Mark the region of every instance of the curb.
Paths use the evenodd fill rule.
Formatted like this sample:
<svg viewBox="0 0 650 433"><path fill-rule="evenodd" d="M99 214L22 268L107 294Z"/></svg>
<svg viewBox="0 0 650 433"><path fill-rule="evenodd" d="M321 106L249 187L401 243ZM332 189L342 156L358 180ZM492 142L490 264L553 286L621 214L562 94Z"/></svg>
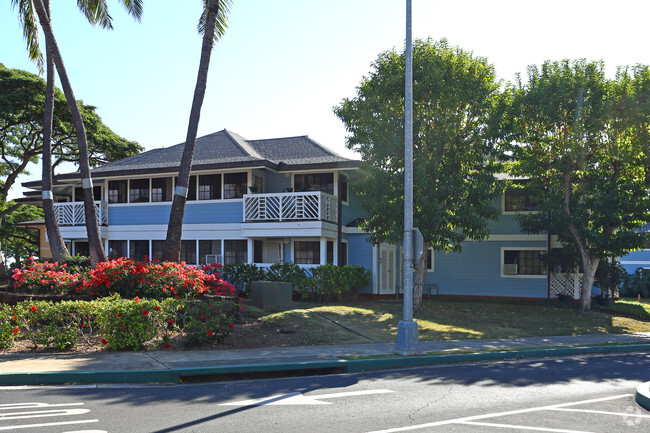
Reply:
<svg viewBox="0 0 650 433"><path fill-rule="evenodd" d="M239 376L251 376L305 374L337 374L396 368L412 367L452 363L577 355L599 353L650 352L650 344L631 344L630 345L553 348L457 354L362 359L346 360L342 359L260 364L244 364L220 366L182 368L162 370L91 371L42 372L24 373L0 373L0 385L34 385L112 383L129 383L134 384L157 383L175 383L205 380L233 379ZM637 402L650 411L650 391L648 391L649 382L637 388Z"/></svg>
<svg viewBox="0 0 650 433"><path fill-rule="evenodd" d="M642 384L637 387L635 397L635 401L646 410L650 411L650 381Z"/></svg>

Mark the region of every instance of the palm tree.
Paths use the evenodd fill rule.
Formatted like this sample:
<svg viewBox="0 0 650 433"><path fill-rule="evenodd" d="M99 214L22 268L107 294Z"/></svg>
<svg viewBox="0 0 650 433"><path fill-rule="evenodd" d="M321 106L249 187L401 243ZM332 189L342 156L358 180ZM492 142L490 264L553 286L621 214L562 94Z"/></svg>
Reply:
<svg viewBox="0 0 650 433"><path fill-rule="evenodd" d="M188 186L195 147L201 109L204 99L213 41L218 40L224 33L227 26L227 18L231 4L231 0L204 0L204 9L197 29L203 34L201 54L198 73L192 105L185 144L179 169L178 180L172 204L163 255L164 260L175 261L180 261L182 225L187 197Z"/></svg>
<svg viewBox="0 0 650 433"><path fill-rule="evenodd" d="M67 253L55 220L51 190L52 181L51 158L51 130L53 114L54 77L52 64L56 65L78 138L79 150L79 164L82 180L85 216L90 258L93 266L102 261L106 261L106 255L101 241L94 201L88 154L88 147L84 124L72 90L52 28L49 7L49 0L12 0L12 4L17 7L31 58L37 61L40 70L42 71L42 56L38 42L38 28L34 14L35 11L46 40L48 68L48 87L44 120L43 190L44 214L48 236L53 244L53 256ZM81 0L76 3L92 25L98 24L104 28L112 29L111 18L104 0ZM138 21L142 13L142 0L121 0L125 8ZM62 257L53 257L58 260ZM50 101L50 91L52 96Z"/></svg>

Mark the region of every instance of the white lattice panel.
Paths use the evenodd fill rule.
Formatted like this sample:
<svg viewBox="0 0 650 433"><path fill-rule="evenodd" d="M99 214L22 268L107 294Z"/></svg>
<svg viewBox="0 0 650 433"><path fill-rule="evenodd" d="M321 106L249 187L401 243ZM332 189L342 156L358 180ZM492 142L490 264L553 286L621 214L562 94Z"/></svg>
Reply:
<svg viewBox="0 0 650 433"><path fill-rule="evenodd" d="M576 274L552 273L550 280L550 297L554 298L561 294L575 297L576 290L579 290L582 285L583 278L583 274Z"/></svg>

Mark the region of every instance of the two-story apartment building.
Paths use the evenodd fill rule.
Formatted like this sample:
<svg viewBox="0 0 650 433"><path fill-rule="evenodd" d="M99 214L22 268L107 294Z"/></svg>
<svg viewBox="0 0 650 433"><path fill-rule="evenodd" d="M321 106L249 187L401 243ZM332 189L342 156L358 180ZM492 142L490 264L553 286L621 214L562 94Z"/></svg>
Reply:
<svg viewBox="0 0 650 433"><path fill-rule="evenodd" d="M183 226L181 259L188 264L200 264L214 260L226 264L245 262L266 265L279 261L291 261L306 267L329 263L362 265L373 273L367 294L394 296L401 291L402 271L401 247L396 245L371 245L366 234L356 227L356 221L365 217L365 211L350 185L363 176L359 161L342 157L305 136L256 140L247 140L227 129L197 139ZM551 236L523 234L514 218L517 212L529 210L527 199L516 191L506 193L495 205L503 210L500 219L490 225L491 236L484 242L465 242L463 252L448 254L429 251L426 285L442 295L543 298L556 296L559 291L574 294L578 284L549 275L540 254L558 245ZM166 148L156 149L93 169L92 174L101 236L109 257L161 258L183 143ZM55 212L62 235L73 253L88 254L79 172L56 175L54 188ZM26 197L40 197L40 181L22 184L34 191Z"/></svg>

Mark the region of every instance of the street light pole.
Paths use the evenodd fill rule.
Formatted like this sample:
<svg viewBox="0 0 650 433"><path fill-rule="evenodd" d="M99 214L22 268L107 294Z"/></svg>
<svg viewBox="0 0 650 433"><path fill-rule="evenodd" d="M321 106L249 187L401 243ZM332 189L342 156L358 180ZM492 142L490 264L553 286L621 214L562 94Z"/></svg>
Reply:
<svg viewBox="0 0 650 433"><path fill-rule="evenodd" d="M413 354L417 352L418 340L418 330L417 323L413 321L413 224L413 78L412 55L412 0L406 0L406 35L405 64L405 153L404 228L403 244L404 260L403 267L404 271L403 282L403 320L399 322L398 328L396 352L404 354Z"/></svg>

